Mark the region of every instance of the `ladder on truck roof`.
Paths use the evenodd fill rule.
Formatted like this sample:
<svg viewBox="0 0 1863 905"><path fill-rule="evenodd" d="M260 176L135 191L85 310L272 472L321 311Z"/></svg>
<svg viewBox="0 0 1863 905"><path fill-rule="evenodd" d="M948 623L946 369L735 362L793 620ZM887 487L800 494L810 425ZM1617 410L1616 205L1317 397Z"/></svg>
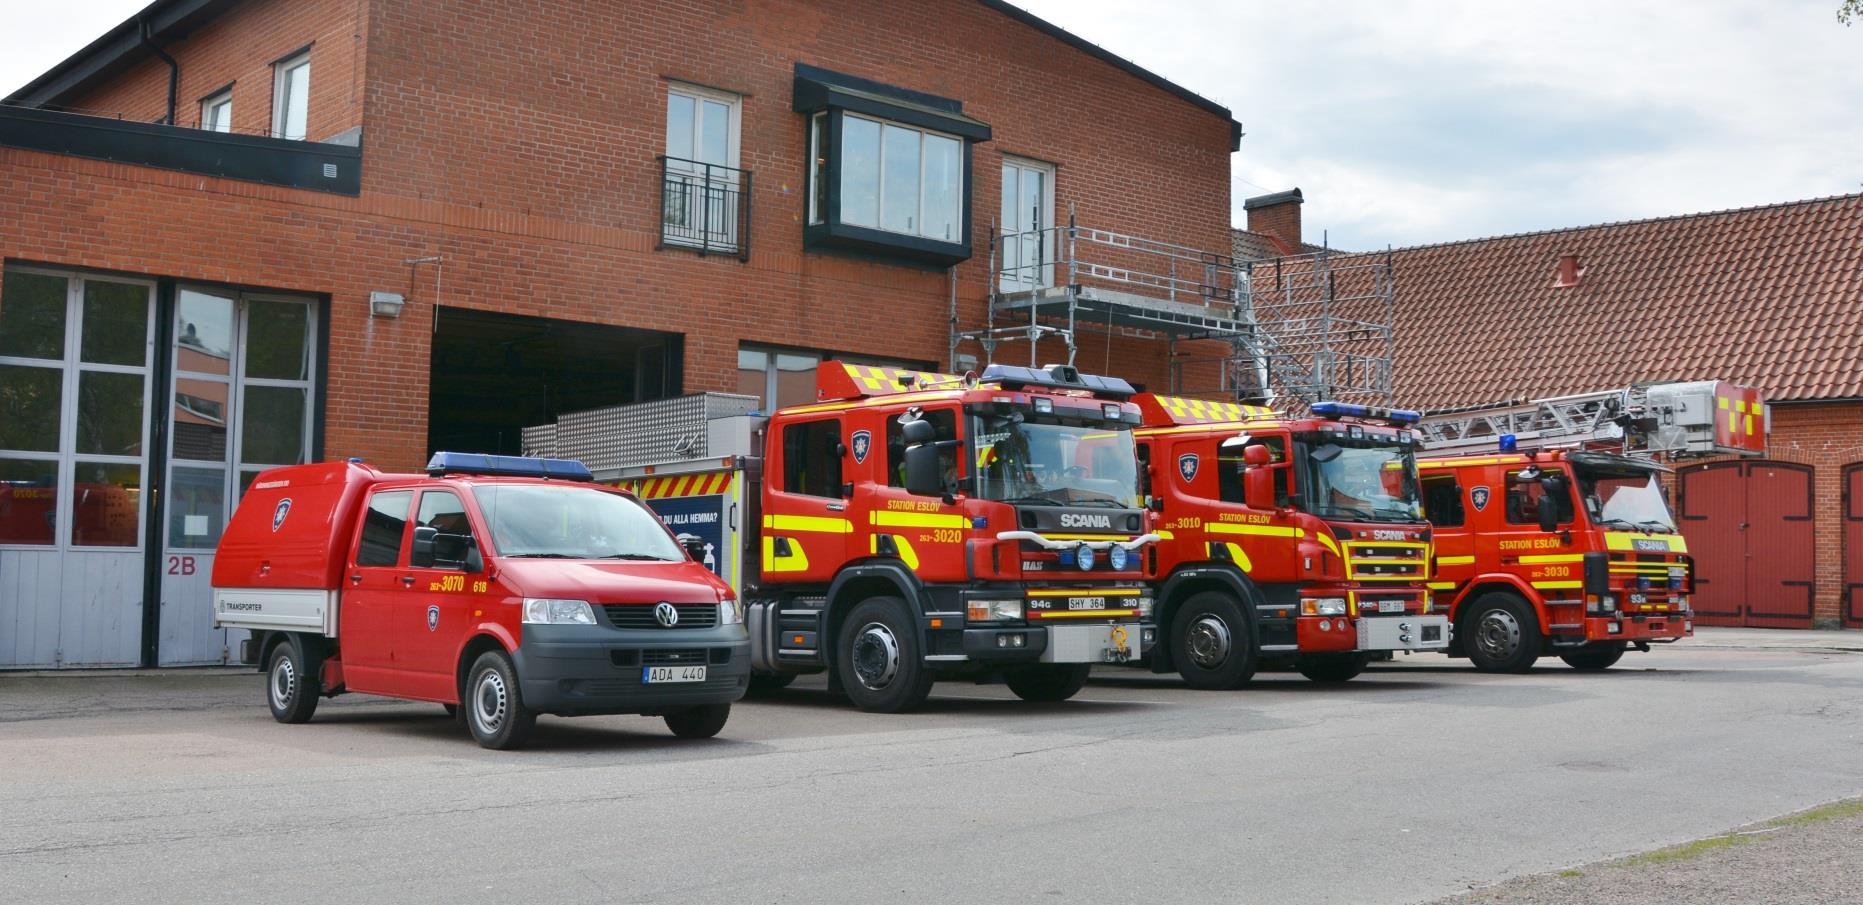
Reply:
<svg viewBox="0 0 1863 905"><path fill-rule="evenodd" d="M1652 456L1763 455L1771 415L1757 391L1724 380L1639 383L1626 387L1527 401L1513 401L1437 411L1426 414L1417 425L1428 451L1463 453L1510 449L1520 445L1560 446Z"/></svg>

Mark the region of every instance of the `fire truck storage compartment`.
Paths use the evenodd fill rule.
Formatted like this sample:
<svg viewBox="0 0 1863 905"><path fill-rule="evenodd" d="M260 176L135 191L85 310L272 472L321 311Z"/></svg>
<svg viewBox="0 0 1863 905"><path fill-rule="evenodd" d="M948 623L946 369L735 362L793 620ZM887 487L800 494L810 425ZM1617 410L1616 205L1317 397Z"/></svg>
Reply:
<svg viewBox="0 0 1863 905"><path fill-rule="evenodd" d="M1812 471L1808 466L1770 461L1731 461L1684 467L1678 471L1680 525L1697 570L1694 606L1700 624L1782 628L1811 628L1814 591L1814 537L1812 509Z"/></svg>
<svg viewBox="0 0 1863 905"><path fill-rule="evenodd" d="M1846 622L1853 627L1863 626L1863 461L1845 467L1843 539L1844 573L1844 601Z"/></svg>
<svg viewBox="0 0 1863 905"><path fill-rule="evenodd" d="M212 575L215 621L221 627L275 630L286 628L336 635L337 600L352 538L349 531L370 485L384 478L380 471L358 462L335 462L294 468L290 478L275 478L276 471L259 474L234 512L218 548Z"/></svg>

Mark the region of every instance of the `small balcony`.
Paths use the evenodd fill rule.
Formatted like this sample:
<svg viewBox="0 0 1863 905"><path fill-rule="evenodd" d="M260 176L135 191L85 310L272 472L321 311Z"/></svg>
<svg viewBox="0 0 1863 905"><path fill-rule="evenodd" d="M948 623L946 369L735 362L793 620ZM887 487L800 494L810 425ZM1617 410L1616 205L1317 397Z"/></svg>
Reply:
<svg viewBox="0 0 1863 905"><path fill-rule="evenodd" d="M661 155L661 235L659 248L689 248L703 255L735 255L741 262L749 259L752 171Z"/></svg>

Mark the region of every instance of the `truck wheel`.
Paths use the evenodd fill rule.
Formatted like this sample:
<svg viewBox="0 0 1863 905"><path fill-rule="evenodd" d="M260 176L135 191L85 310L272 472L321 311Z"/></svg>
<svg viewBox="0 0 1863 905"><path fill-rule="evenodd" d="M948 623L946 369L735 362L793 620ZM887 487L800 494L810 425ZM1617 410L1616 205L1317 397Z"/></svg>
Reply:
<svg viewBox="0 0 1863 905"><path fill-rule="evenodd" d="M470 671L463 703L467 714L466 723L476 741L486 749L509 750L521 747L527 742L535 726L536 713L524 707L515 668L503 651L489 651L477 657Z"/></svg>
<svg viewBox="0 0 1863 905"><path fill-rule="evenodd" d="M874 597L859 603L849 615L838 638L836 672L849 699L864 712L903 713L918 706L928 697L934 676L924 667L915 621L905 601L896 597Z"/></svg>
<svg viewBox="0 0 1863 905"><path fill-rule="evenodd" d="M748 692L752 694L763 694L783 689L791 685L797 676L792 673L778 673L774 674L752 674L748 683Z"/></svg>
<svg viewBox="0 0 1863 905"><path fill-rule="evenodd" d="M1005 684L1022 700L1034 702L1058 702L1070 699L1084 687L1091 669L1091 664L1045 664L1019 667L1006 671L1004 675Z"/></svg>
<svg viewBox="0 0 1863 905"><path fill-rule="evenodd" d="M1255 673L1260 656L1251 623L1233 598L1220 592L1206 591L1191 595L1177 610L1172 619L1170 642L1173 661L1186 684L1199 689L1233 689L1245 684Z"/></svg>
<svg viewBox="0 0 1863 905"><path fill-rule="evenodd" d="M1609 668L1618 662L1625 653L1625 648L1621 645L1614 645L1609 647L1576 651L1559 655L1563 661L1573 668L1582 671L1601 671Z"/></svg>
<svg viewBox="0 0 1863 905"><path fill-rule="evenodd" d="M1490 592L1475 600L1468 610L1466 630L1457 634L1464 636L1467 653L1477 669L1486 672L1524 673L1529 670L1539 657L1542 644L1539 622L1533 609L1518 596L1503 592Z"/></svg>
<svg viewBox="0 0 1863 905"><path fill-rule="evenodd" d="M663 718L670 731L677 737L683 739L706 739L716 736L726 724L732 706L728 703L697 706L665 714Z"/></svg>
<svg viewBox="0 0 1863 905"><path fill-rule="evenodd" d="M1296 663L1297 670L1305 677L1313 682L1334 684L1347 682L1361 674L1368 662L1366 657L1360 654L1311 655L1299 657Z"/></svg>
<svg viewBox="0 0 1863 905"><path fill-rule="evenodd" d="M267 670L267 700L272 714L278 722L290 724L306 723L312 718L320 697L319 679L315 674L315 668L303 655L300 641L288 637L273 648Z"/></svg>

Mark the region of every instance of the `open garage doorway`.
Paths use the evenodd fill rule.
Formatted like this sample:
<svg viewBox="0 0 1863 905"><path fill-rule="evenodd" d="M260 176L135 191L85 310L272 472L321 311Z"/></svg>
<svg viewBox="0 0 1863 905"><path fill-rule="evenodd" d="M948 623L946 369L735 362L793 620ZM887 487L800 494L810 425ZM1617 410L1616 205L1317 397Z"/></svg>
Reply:
<svg viewBox="0 0 1863 905"><path fill-rule="evenodd" d="M432 356L428 449L520 455L522 427L552 422L559 413L670 397L681 392L682 337L677 334L579 322L443 307L437 308Z"/></svg>

